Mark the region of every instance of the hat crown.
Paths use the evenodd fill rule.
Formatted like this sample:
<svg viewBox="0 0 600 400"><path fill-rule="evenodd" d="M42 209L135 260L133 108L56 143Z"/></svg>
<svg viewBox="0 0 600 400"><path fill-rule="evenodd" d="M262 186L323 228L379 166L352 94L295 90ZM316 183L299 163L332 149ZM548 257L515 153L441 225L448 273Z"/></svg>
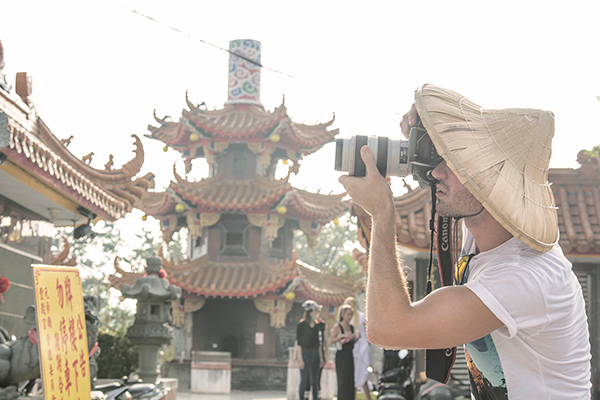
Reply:
<svg viewBox="0 0 600 400"><path fill-rule="evenodd" d="M507 230L533 248L542 251L548 251L558 239L558 222L555 204L552 192L547 181L552 139L554 135L554 117L551 112L537 109L511 108L497 110L485 109L455 92L432 85L425 85L416 91L415 100L417 111L439 154L458 178L483 205Z"/></svg>

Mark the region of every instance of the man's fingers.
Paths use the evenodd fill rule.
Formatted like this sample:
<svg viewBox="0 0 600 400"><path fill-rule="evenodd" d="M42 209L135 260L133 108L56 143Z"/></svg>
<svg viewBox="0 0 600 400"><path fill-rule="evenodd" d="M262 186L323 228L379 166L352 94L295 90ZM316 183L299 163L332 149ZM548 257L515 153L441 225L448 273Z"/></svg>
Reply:
<svg viewBox="0 0 600 400"><path fill-rule="evenodd" d="M361 157L366 167L366 175L369 175L375 172L379 174L373 154L369 147L366 145L361 148Z"/></svg>
<svg viewBox="0 0 600 400"><path fill-rule="evenodd" d="M418 114L417 113L415 104L413 103L410 110L405 114L403 116L402 120L400 124L401 131L407 139L410 132L410 128L416 124Z"/></svg>
<svg viewBox="0 0 600 400"><path fill-rule="evenodd" d="M411 107L411 109L408 114L408 121L410 125L410 126L414 126L416 124L417 118L417 113L415 104L413 103Z"/></svg>

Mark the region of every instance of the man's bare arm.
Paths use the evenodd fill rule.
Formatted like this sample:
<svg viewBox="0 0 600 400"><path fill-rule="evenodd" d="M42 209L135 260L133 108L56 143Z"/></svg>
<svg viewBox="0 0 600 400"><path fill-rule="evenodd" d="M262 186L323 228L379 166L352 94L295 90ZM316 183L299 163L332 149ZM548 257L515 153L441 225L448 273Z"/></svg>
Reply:
<svg viewBox="0 0 600 400"><path fill-rule="evenodd" d="M371 242L367 288L367 337L370 342L388 348L443 348L465 343L477 339L503 325L475 294L465 287L450 287L437 290L419 302L412 303L408 293L406 280L402 272L396 253L395 230L395 211L391 190L387 181L378 173L372 154L366 146L360 152L367 168L365 177L355 177L343 176L339 179L355 202L372 216Z"/></svg>

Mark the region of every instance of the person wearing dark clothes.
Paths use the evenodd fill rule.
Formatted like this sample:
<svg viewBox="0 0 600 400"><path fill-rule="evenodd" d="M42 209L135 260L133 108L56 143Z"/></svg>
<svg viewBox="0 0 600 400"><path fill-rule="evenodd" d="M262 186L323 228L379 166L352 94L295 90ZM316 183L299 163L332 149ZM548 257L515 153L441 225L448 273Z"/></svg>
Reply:
<svg viewBox="0 0 600 400"><path fill-rule="evenodd" d="M311 383L312 395L312 400L318 400L319 380L319 370L324 361L320 350L319 327L316 322L321 306L312 300L308 300L303 303L304 315L297 327L297 344L300 349L296 353L301 374L301 378L299 388L299 400L304 400L304 389L309 379Z"/></svg>
<svg viewBox="0 0 600 400"><path fill-rule="evenodd" d="M352 306L345 304L340 307L340 322L334 326L331 336L330 344L336 343L337 350L336 354L335 363L338 388L338 392L337 396L338 400L355 400L354 368L353 347L357 336L354 332L354 327L350 324L353 315Z"/></svg>

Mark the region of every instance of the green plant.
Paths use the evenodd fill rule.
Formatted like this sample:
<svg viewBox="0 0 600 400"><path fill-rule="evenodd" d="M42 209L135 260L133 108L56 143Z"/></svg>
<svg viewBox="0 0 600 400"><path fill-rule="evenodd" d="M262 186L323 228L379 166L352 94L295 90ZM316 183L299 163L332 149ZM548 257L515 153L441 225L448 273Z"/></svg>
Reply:
<svg viewBox="0 0 600 400"><path fill-rule="evenodd" d="M138 366L138 349L134 347L129 339L123 335L108 332L105 330L98 335L98 344L101 352L97 359L98 365L98 378L103 379L117 379L124 376L128 376L136 370Z"/></svg>

